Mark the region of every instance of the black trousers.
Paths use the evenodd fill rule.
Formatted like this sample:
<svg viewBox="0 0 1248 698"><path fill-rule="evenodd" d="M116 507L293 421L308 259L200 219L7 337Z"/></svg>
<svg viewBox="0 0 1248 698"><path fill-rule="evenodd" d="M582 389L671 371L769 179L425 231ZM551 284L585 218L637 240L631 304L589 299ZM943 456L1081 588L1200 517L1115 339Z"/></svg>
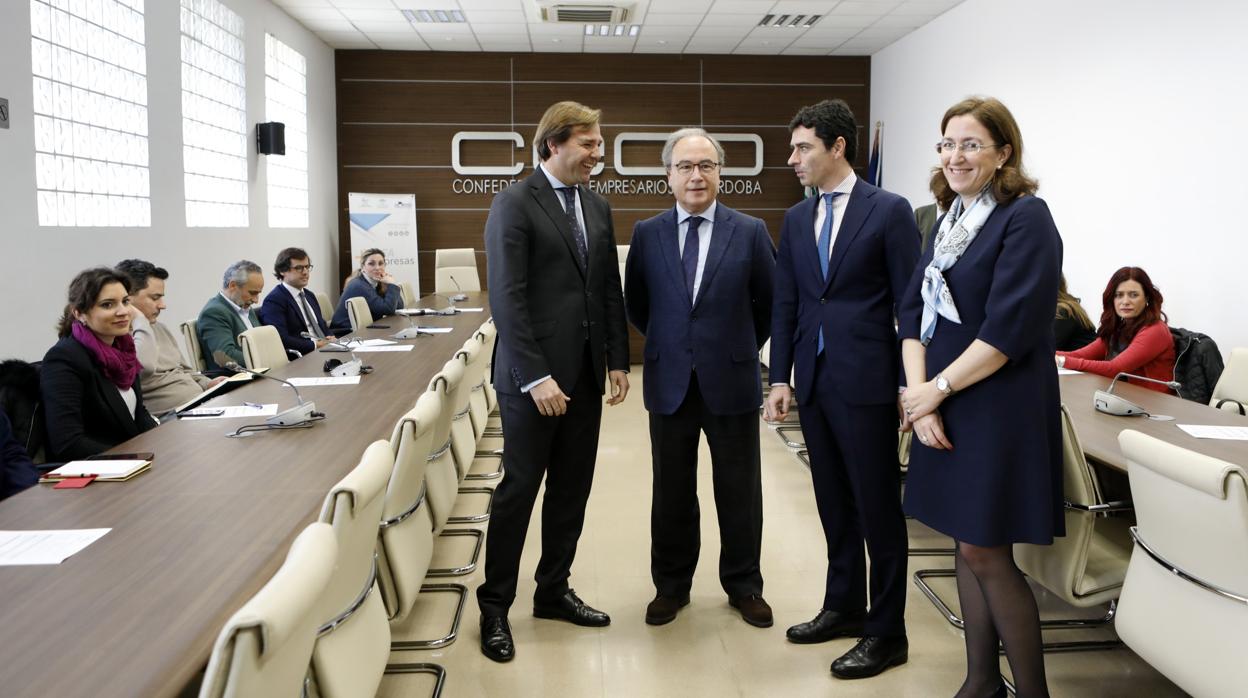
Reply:
<svg viewBox="0 0 1248 698"><path fill-rule="evenodd" d="M895 404L861 405L846 403L831 384L823 358L818 357L815 370L815 394L801 404L801 426L810 457L815 496L827 546L828 564L823 609L850 612L867 609L868 577L863 540L871 561L869 579L870 605L864 630L867 635L890 636L903 635L908 541L900 499L900 469L897 453L897 414Z"/></svg>
<svg viewBox="0 0 1248 698"><path fill-rule="evenodd" d="M603 397L593 373L587 350L580 375L575 386L559 386L571 397L566 414L556 417L542 416L530 395L497 394L504 438L504 477L496 489L485 545L485 580L476 591L481 614L506 616L515 598L521 556L537 494L545 478L541 528L542 552L535 575L537 586L534 602L551 602L567 592L570 572L582 526L596 461Z"/></svg>
<svg viewBox="0 0 1248 698"><path fill-rule="evenodd" d="M705 432L711 453L715 504L721 540L719 575L722 587L731 599L762 593L763 582L759 566L762 532L762 503L758 415L753 411L736 415L714 415L706 408L694 373L682 405L671 415L650 414L649 420L652 450L653 480L651 523L651 573L658 595L681 598L689 593L700 550L700 512L697 494L698 447L701 433Z"/></svg>

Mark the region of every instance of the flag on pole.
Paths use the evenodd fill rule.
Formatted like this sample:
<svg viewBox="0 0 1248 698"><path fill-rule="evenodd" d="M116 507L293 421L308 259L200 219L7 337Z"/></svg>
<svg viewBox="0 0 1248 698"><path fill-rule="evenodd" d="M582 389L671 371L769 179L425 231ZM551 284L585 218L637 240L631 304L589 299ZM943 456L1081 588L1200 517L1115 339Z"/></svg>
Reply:
<svg viewBox="0 0 1248 698"><path fill-rule="evenodd" d="M867 182L877 187L882 187L882 146L881 142L882 134L882 122L877 121L874 136L874 141L872 145L867 174Z"/></svg>

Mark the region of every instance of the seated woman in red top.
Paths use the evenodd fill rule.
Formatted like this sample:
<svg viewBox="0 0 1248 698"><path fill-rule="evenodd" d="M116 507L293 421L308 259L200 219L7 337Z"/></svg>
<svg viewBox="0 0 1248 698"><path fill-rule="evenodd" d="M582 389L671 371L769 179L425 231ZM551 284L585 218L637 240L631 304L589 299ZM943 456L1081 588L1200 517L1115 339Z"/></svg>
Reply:
<svg viewBox="0 0 1248 698"><path fill-rule="evenodd" d="M1137 374L1162 381L1172 381L1175 358L1174 344L1162 306L1163 297L1144 270L1137 267L1122 267L1113 274L1103 294L1103 312L1095 341L1075 351L1055 353L1058 367L1093 373L1112 378L1119 373ZM1139 386L1162 392L1171 392L1164 386L1137 380Z"/></svg>

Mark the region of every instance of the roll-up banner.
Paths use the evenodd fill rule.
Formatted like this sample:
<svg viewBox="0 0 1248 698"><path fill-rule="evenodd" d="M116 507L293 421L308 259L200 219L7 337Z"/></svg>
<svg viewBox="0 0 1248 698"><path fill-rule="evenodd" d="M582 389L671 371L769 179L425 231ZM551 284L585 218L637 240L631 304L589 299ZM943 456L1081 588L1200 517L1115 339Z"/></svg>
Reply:
<svg viewBox="0 0 1248 698"><path fill-rule="evenodd" d="M414 194L392 194L348 193L351 254L353 270L359 268L361 252L373 247L383 250L386 256L388 272L399 282L408 282L419 295L418 237Z"/></svg>

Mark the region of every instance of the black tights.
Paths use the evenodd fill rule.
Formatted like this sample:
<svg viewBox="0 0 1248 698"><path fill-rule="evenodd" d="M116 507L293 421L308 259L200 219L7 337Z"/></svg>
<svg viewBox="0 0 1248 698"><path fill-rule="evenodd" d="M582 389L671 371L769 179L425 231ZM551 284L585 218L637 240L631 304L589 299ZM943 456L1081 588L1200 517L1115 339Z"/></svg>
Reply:
<svg viewBox="0 0 1248 698"><path fill-rule="evenodd" d="M981 698L992 694L1002 684L997 643L1003 644L1017 689L1017 698L1041 698L1048 697L1037 603L1023 575L1014 562L1011 546L982 547L958 541L955 562L958 593L963 619L968 669L966 679L954 698Z"/></svg>

